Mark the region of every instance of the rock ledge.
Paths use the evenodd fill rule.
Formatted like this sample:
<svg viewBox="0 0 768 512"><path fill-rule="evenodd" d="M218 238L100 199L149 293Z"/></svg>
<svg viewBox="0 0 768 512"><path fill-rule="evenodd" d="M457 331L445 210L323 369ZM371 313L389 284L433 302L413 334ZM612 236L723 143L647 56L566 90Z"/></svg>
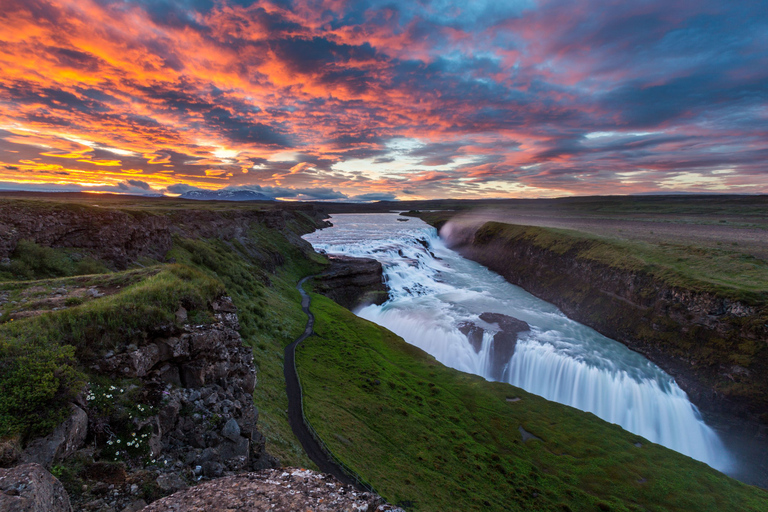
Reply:
<svg viewBox="0 0 768 512"><path fill-rule="evenodd" d="M245 512L271 511L276 512L302 511L325 512L402 511L389 505L380 497L371 493L361 493L351 486L341 484L332 476L308 470L293 468L282 468L265 470L216 479L176 493L153 503L140 512L219 512L235 510Z"/></svg>

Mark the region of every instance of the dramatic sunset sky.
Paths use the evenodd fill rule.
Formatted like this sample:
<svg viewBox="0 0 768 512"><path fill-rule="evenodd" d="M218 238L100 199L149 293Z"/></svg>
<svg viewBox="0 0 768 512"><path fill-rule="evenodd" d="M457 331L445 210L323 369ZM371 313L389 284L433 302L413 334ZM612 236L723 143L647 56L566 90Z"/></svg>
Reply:
<svg viewBox="0 0 768 512"><path fill-rule="evenodd" d="M249 2L229 0L0 0L0 190L83 190L146 194L178 194L190 189L253 188L272 198L358 200L452 197L542 197L571 195L685 192L768 193L768 2L764 0L498 0L494 1L402 0L280 0Z"/></svg>

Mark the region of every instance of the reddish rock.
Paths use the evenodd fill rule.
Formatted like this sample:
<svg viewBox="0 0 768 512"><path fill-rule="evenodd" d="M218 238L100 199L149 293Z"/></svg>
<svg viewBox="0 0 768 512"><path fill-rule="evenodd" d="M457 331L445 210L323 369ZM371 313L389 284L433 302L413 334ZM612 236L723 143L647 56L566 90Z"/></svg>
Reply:
<svg viewBox="0 0 768 512"><path fill-rule="evenodd" d="M220 512L236 510L243 512L289 512L310 510L314 512L349 512L402 511L389 505L380 497L374 493L361 492L351 486L341 484L331 476L313 471L293 468L281 468L237 475L213 480L179 492L150 504L141 512L169 512L174 511L197 512Z"/></svg>

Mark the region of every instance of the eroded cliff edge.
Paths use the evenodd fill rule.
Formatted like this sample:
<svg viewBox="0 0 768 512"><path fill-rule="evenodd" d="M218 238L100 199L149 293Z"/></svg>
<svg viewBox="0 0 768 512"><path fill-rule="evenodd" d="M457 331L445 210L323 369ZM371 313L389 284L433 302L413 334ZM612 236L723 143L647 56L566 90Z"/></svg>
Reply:
<svg viewBox="0 0 768 512"><path fill-rule="evenodd" d="M287 319L272 304L286 302L285 290L298 276L317 271L326 265L299 236L325 224L322 213L310 205L186 207L182 209L146 203L131 207L20 200L0 201L0 370L0 388L7 399L0 404L0 468L33 463L50 470L63 481L77 510L137 510L153 500L202 480L278 466L281 462L268 453L253 394L259 380L264 394L280 387L260 369L277 363L265 360L270 344L292 336ZM22 384L26 381L53 383L32 397L39 401L31 408ZM3 495L16 504L24 494L15 487ZM88 258L93 264L83 269L76 264Z"/></svg>
<svg viewBox="0 0 768 512"><path fill-rule="evenodd" d="M567 243L559 247L547 247L538 243L533 232L541 229L490 222L480 225L446 224L448 216L428 215L423 219L440 229L441 236L452 249L504 276L506 280L559 307L566 315L641 353L673 376L695 404L705 411L735 415L768 424L768 309L764 304L741 301L720 294L670 285L652 273L626 270L585 257L579 242Z"/></svg>

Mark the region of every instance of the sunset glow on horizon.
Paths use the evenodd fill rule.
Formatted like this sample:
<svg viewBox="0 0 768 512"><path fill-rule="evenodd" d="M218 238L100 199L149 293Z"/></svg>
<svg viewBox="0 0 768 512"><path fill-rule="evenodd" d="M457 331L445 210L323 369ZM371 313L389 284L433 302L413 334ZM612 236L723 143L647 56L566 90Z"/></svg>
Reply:
<svg viewBox="0 0 768 512"><path fill-rule="evenodd" d="M588 0L418 1L275 0L250 2L223 0L3 0L0 13L0 190L79 191L177 195L195 189L251 189L271 198L290 200L354 200L513 197L689 192L768 193L768 7L764 2L680 1L621 2Z"/></svg>

